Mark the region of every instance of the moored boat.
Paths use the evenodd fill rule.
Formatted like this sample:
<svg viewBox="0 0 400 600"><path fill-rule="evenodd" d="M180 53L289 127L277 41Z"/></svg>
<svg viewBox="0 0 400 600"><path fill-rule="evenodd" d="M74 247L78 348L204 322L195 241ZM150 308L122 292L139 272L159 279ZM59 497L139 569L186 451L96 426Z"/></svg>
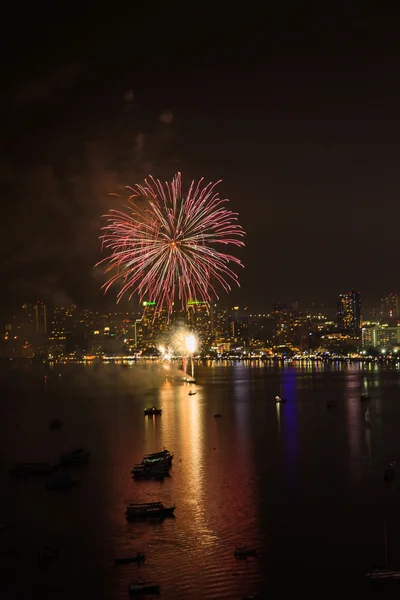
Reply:
<svg viewBox="0 0 400 600"><path fill-rule="evenodd" d="M142 583L134 583L136 584L131 584L129 587L129 591L131 595L138 594L159 594L160 592L160 587L161 586L157 585Z"/></svg>
<svg viewBox="0 0 400 600"><path fill-rule="evenodd" d="M173 455L165 455L165 456L157 458L152 458L144 457L144 458L141 464L148 466L154 466L161 467L166 466L171 467L172 463Z"/></svg>
<svg viewBox="0 0 400 600"><path fill-rule="evenodd" d="M138 479L162 479L169 476L169 467L148 467L145 465L135 465L132 471L133 478Z"/></svg>
<svg viewBox="0 0 400 600"><path fill-rule="evenodd" d="M173 514L176 508L175 506L170 507L166 507L160 502L155 502L151 503L134 504L132 503L127 506L126 512L126 516L127 520L144 519L151 518L160 519L173 516Z"/></svg>
<svg viewBox="0 0 400 600"><path fill-rule="evenodd" d="M400 570L394 570L386 568L375 568L366 574L366 577L373 581L400 581Z"/></svg>
<svg viewBox="0 0 400 600"><path fill-rule="evenodd" d="M154 407L147 408L144 410L144 414L145 416L160 415L162 414L162 409L158 408Z"/></svg>
<svg viewBox="0 0 400 600"><path fill-rule="evenodd" d="M162 458L166 456L173 456L168 450L164 448L163 450L158 452L152 453L145 455L144 459L150 459L152 460L158 458Z"/></svg>
<svg viewBox="0 0 400 600"><path fill-rule="evenodd" d="M58 466L57 464L49 462L33 462L29 463L18 463L11 468L8 473L12 476L26 476L36 474L47 473L55 470Z"/></svg>
<svg viewBox="0 0 400 600"><path fill-rule="evenodd" d="M65 465L66 464L70 465L75 464L79 464L83 463L88 462L91 453L83 448L79 448L70 452L60 454L60 462Z"/></svg>
<svg viewBox="0 0 400 600"><path fill-rule="evenodd" d="M142 553L138 552L136 555L132 556L116 558L115 561L115 565L127 564L134 563L143 563L145 560L145 555Z"/></svg>
<svg viewBox="0 0 400 600"><path fill-rule="evenodd" d="M193 391L190 391L188 394L189 396L196 395L197 392Z"/></svg>

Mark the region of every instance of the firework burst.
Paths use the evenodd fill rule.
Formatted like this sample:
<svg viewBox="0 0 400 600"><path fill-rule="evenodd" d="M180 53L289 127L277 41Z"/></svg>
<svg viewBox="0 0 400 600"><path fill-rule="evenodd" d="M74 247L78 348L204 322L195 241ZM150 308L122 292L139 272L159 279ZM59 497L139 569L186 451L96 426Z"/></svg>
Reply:
<svg viewBox="0 0 400 600"><path fill-rule="evenodd" d="M112 252L98 264L107 263L106 271L110 276L103 287L106 291L117 281L123 284L117 296L118 301L127 293L131 296L138 294L140 300L147 298L155 302L157 313L164 308L171 314L174 302L178 299L184 309L188 300L195 299L210 303L213 298L218 298L217 286L221 286L226 292L230 292L232 282L239 285L238 276L230 267L231 262L242 267L240 260L219 250L224 245L244 246L242 239L244 231L237 221L237 215L225 207L228 200L220 198L215 189L219 182L203 185L203 179L192 182L186 195L182 194L181 174L177 173L171 183L163 183L151 177L142 184L127 188L130 194L124 210L112 210L105 216L107 223L102 229L102 246Z"/></svg>

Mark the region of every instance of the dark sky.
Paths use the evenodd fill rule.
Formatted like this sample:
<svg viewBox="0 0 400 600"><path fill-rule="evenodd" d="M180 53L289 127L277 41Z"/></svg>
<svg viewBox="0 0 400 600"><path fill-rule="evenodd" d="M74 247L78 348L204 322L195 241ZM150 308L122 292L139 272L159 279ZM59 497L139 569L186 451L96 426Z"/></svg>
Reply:
<svg viewBox="0 0 400 600"><path fill-rule="evenodd" d="M337 293L354 288L361 291L365 305L370 306L386 293L399 290L398 251L400 212L399 150L400 128L400 17L398 9L352 10L341 11L332 3L303 3L299 12L291 12L289 4L270 10L240 3L227 9L188 3L187 13L167 4L163 9L151 5L148 12L107 5L105 12L90 6L80 13L49 12L36 6L26 12L18 4L2 17L1 46L3 61L0 180L3 219L0 245L1 305L35 297L60 302L69 299L80 304L98 304L101 300L102 273L92 267L100 257L100 215L111 206L107 193L142 180L148 174L167 180L179 169L187 180L203 176L209 181L221 179L220 193L231 200L230 208L237 210L246 233L246 248L238 253L246 268L241 273L241 288L221 300L248 305L256 310L267 309L276 301L335 306ZM112 306L116 295L111 291L106 300Z"/></svg>

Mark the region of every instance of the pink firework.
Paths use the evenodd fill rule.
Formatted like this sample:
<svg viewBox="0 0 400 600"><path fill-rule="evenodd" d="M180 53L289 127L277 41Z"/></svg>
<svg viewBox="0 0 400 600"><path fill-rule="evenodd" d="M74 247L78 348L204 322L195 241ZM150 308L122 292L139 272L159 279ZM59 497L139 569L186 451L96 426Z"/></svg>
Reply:
<svg viewBox="0 0 400 600"><path fill-rule="evenodd" d="M106 215L107 223L102 229L102 246L112 251L110 255L100 262L108 262L106 272L112 274L104 287L106 291L118 280L122 285L117 297L119 301L125 293L129 293L129 298L138 293L140 301L145 298L155 302L157 313L165 307L170 315L174 303L178 298L183 308L189 300L200 300L209 304L213 298L218 298L217 288L218 284L227 292L231 290L230 281L239 285L238 276L230 267L230 262L242 266L240 260L229 254L219 251L220 246L244 246L242 239L244 231L237 221L237 215L225 207L228 200L220 198L215 190L219 182L202 186L204 180L192 181L187 195L182 195L181 174L177 173L172 182L163 184L151 176L143 184L127 188L130 193L125 211L112 210Z"/></svg>

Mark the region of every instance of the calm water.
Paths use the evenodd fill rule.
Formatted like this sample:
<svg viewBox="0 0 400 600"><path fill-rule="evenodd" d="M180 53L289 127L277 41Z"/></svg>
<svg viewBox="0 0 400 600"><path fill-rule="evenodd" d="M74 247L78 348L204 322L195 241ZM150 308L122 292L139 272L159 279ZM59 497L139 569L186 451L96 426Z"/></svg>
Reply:
<svg viewBox="0 0 400 600"><path fill-rule="evenodd" d="M164 600L236 599L253 593L262 598L286 598L288 593L313 594L326 599L351 590L370 597L364 574L372 565L383 562L383 524L388 524L389 556L394 566L400 566L400 479L392 484L383 483L384 464L400 455L400 371L355 366L273 367L227 364L197 366L197 395L187 396L190 386L156 363L127 366L105 365L53 367L27 366L0 371L0 523L7 526L0 531L1 577L0 597L6 599L35 597L57 599L85 598L108 599L127 598L129 582L146 581L160 584ZM66 493L45 490L46 475L18 481L7 478L7 470L15 461L56 460L60 452L85 445L93 454L89 465L74 469L82 484ZM161 450L164 445L175 454L170 478L162 482L134 482L129 475L133 465L148 452ZM155 500L177 504L176 517L157 524L126 522L124 513L127 502ZM146 565L113 566L114 557L139 552L146 553ZM59 547L60 557L45 567L37 559L41 544ZM258 558L238 562L232 554L236 545L245 544L258 549ZM143 408L154 403L163 407L162 417L144 418ZM49 421L57 415L65 424L60 431L49 430ZM362 404L359 394L367 388L373 399ZM277 406L273 399L278 393L288 401ZM338 407L327 410L326 402L336 398ZM221 420L212 416L219 411Z"/></svg>

